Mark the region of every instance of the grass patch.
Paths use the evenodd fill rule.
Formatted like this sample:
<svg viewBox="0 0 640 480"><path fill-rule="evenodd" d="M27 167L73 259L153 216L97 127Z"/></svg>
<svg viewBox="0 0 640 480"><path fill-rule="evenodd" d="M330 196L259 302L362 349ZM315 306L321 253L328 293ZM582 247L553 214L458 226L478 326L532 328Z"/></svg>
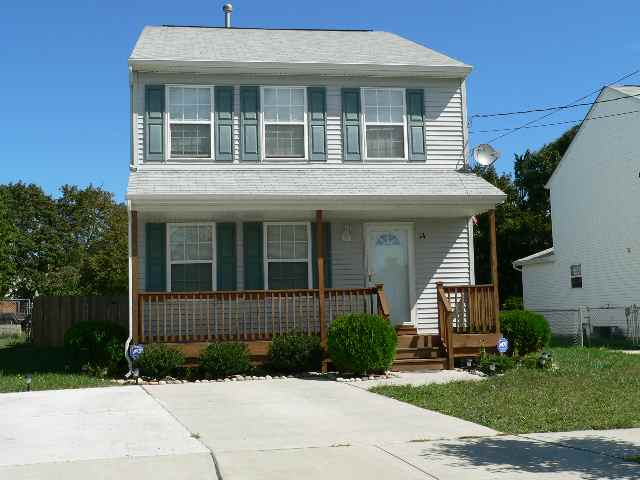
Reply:
<svg viewBox="0 0 640 480"><path fill-rule="evenodd" d="M24 337L0 337L0 393L26 391L27 387L25 375L32 374L32 390L66 389L73 388L81 388L112 385L108 379L103 379L80 373L71 371L62 348L38 347L24 342Z"/></svg>
<svg viewBox="0 0 640 480"><path fill-rule="evenodd" d="M521 433L640 427L640 411L637 407L640 402L640 356L632 355L593 348L552 348L554 361L559 367L558 371L521 368L510 370L503 376L493 377L481 382L456 382L442 385L408 386L375 386L371 391L419 406L478 423L505 433Z"/></svg>

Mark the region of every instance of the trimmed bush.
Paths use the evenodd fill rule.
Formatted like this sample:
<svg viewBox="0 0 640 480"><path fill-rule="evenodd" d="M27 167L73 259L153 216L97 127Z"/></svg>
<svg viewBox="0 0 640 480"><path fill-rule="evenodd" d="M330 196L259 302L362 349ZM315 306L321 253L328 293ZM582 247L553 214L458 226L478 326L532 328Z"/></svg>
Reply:
<svg viewBox="0 0 640 480"><path fill-rule="evenodd" d="M124 366L124 346L127 336L127 331L121 326L113 323L88 321L75 324L66 331L64 338L64 346L71 362L77 368L86 367L91 371L106 369L110 373L114 373Z"/></svg>
<svg viewBox="0 0 640 480"><path fill-rule="evenodd" d="M171 374L185 362L185 358L181 351L176 348L163 344L152 344L145 345L143 351L136 363L142 375L153 378L161 379Z"/></svg>
<svg viewBox="0 0 640 480"><path fill-rule="evenodd" d="M252 368L249 358L249 354L246 345L242 343L232 342L212 343L204 349L200 356L200 368L207 377L216 378L239 374L244 374L250 372Z"/></svg>
<svg viewBox="0 0 640 480"><path fill-rule="evenodd" d="M333 321L328 332L328 350L330 357L337 368L341 371L357 374L378 373L386 371L392 364L395 356L397 341L395 329L388 321L377 315L363 314L359 313L340 316Z"/></svg>
<svg viewBox="0 0 640 480"><path fill-rule="evenodd" d="M493 375L506 372L506 370L514 368L516 364L515 360L511 357L498 355L482 355L478 363L478 369L487 375ZM490 369L493 364L494 370Z"/></svg>
<svg viewBox="0 0 640 480"><path fill-rule="evenodd" d="M275 336L270 346L267 365L271 371L286 373L300 373L320 370L323 356L323 352L319 337L296 334Z"/></svg>
<svg viewBox="0 0 640 480"><path fill-rule="evenodd" d="M542 350L549 342L551 333L548 323L542 315L525 310L502 311L500 315L501 329L502 333L509 341L509 355L521 356Z"/></svg>

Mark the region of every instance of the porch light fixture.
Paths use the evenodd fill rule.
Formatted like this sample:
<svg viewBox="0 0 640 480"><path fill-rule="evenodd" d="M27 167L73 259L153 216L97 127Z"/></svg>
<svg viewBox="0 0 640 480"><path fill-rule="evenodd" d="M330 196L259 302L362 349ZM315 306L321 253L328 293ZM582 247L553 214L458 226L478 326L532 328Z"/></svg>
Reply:
<svg viewBox="0 0 640 480"><path fill-rule="evenodd" d="M345 224L343 230L341 238L343 242L350 242L352 241L352 237L351 233L352 233L351 225L349 224Z"/></svg>

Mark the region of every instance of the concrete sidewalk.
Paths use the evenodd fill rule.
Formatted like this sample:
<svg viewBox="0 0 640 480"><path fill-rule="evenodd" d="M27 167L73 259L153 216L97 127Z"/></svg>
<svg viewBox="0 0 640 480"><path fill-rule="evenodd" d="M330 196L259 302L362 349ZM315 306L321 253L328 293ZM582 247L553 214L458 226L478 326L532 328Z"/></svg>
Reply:
<svg viewBox="0 0 640 480"><path fill-rule="evenodd" d="M201 480L270 479L302 478L309 480L368 478L385 479L564 479L640 479L640 465L623 459L640 454L640 429L501 436L491 429L376 395L350 384L327 381L289 379L285 380L118 387L0 395L0 477L14 480L59 478L102 480L124 477Z"/></svg>
<svg viewBox="0 0 640 480"><path fill-rule="evenodd" d="M57 478L98 480L137 475L147 479L152 471L154 479L191 479L216 478L214 465L209 450L195 439L165 410L140 387L112 387L108 388L30 392L0 395L0 479L42 479Z"/></svg>
<svg viewBox="0 0 640 480"><path fill-rule="evenodd" d="M602 431L600 440L571 447L569 443L584 434L538 434L530 436L500 436L491 429L409 405L364 391L360 385L321 381L289 379L276 381L153 386L144 387L188 429L213 451L225 480L302 478L306 480L367 478L386 479L541 479L640 479L640 465L601 453L614 450L624 457L634 451L640 454L640 436L637 431Z"/></svg>

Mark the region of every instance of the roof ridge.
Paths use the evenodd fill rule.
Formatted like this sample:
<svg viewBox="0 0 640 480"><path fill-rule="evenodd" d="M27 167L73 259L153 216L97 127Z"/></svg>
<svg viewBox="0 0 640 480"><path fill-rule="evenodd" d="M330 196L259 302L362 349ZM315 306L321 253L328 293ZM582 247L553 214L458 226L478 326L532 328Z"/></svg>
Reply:
<svg viewBox="0 0 640 480"><path fill-rule="evenodd" d="M183 28L201 28L206 29L239 30L255 30L294 31L325 31L348 32L376 32L374 29L352 29L330 28L300 28L278 27L273 28L269 27L232 27L230 28L222 26L191 25L162 24L164 25L146 25L153 27Z"/></svg>

